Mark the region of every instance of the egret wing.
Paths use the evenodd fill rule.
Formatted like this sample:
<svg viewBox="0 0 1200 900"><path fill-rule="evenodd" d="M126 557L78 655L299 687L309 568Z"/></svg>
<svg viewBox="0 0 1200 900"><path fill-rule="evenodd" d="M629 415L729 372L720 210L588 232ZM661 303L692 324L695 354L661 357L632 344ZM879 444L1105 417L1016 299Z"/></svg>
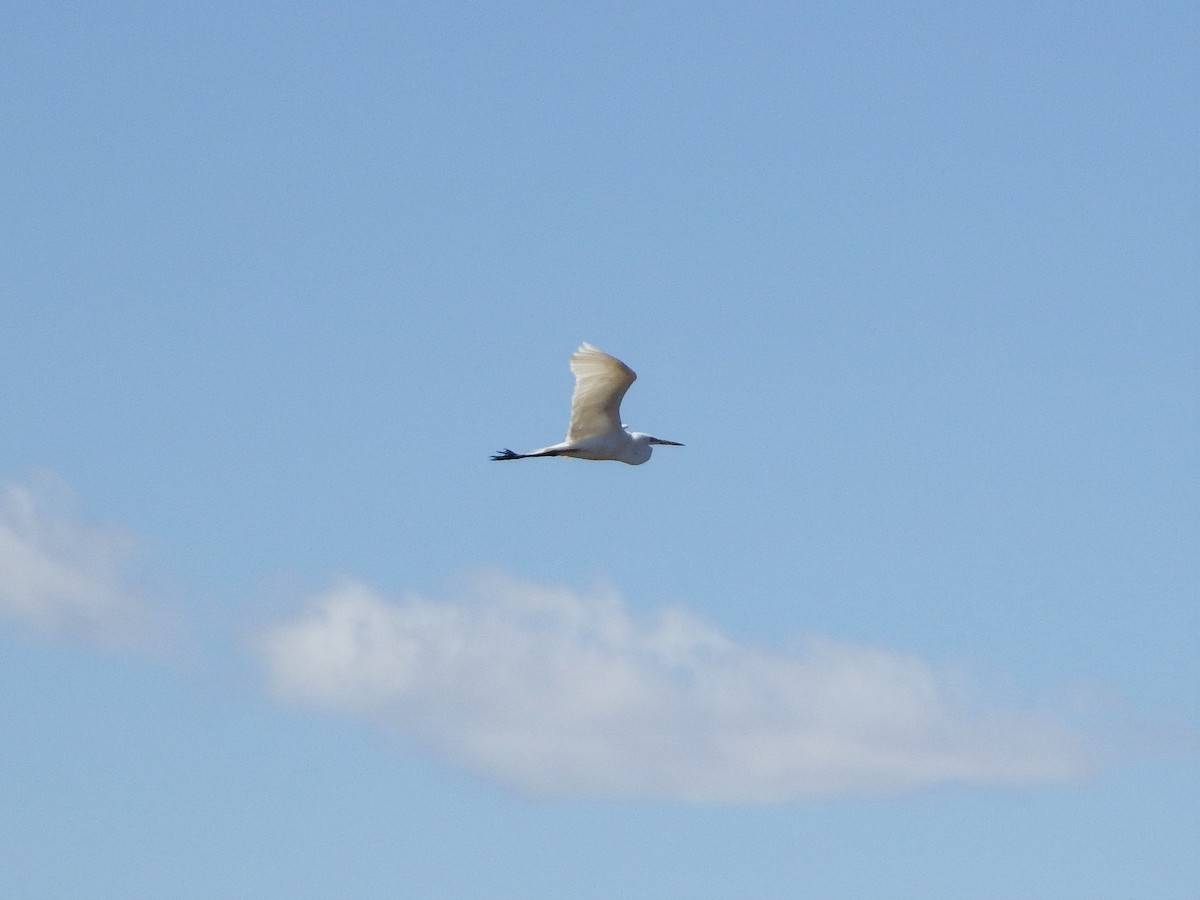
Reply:
<svg viewBox="0 0 1200 900"><path fill-rule="evenodd" d="M567 437L569 443L621 429L620 404L626 392L636 378L634 371L617 359L585 342L571 357L570 367L577 380L572 399L572 415Z"/></svg>

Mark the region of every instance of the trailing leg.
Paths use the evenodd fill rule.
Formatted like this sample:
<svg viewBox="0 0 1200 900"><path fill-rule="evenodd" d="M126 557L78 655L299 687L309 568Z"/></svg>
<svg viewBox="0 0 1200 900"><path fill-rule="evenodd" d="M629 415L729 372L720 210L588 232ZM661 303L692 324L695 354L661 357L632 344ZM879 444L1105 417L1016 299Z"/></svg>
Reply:
<svg viewBox="0 0 1200 900"><path fill-rule="evenodd" d="M562 455L563 451L559 450L542 450L527 454L519 454L509 449L504 449L491 456L491 460L496 461L502 461L528 458L557 456Z"/></svg>

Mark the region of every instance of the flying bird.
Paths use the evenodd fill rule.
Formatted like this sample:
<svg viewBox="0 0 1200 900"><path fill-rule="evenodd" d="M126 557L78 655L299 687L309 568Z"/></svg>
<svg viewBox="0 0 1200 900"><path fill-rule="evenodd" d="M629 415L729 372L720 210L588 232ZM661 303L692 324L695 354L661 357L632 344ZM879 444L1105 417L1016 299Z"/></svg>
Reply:
<svg viewBox="0 0 1200 900"><path fill-rule="evenodd" d="M618 359L585 342L570 358L570 367L576 379L572 402L571 418L566 441L523 454L506 449L492 455L491 460L498 461L538 457L564 456L592 460L615 460L631 465L641 465L650 459L653 445L684 446L679 443L628 430L620 419L620 404L625 394L637 377L634 371Z"/></svg>

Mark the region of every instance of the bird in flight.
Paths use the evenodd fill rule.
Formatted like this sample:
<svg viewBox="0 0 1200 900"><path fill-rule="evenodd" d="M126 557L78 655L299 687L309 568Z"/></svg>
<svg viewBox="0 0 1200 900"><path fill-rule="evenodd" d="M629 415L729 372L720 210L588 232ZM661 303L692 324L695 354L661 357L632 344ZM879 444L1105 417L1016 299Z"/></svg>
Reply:
<svg viewBox="0 0 1200 900"><path fill-rule="evenodd" d="M571 418L566 441L523 454L506 449L492 455L491 460L499 461L538 457L562 456L593 460L615 460L631 465L641 465L650 459L653 445L683 446L677 442L656 438L644 433L628 431L620 419L620 404L625 394L636 378L634 371L618 359L585 342L571 357L570 366L576 380L572 401Z"/></svg>

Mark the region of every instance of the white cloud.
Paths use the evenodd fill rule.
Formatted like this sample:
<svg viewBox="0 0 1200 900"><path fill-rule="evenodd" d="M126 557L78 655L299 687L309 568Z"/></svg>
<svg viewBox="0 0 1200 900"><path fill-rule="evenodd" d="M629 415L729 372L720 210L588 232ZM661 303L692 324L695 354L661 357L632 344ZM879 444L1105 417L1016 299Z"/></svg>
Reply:
<svg viewBox="0 0 1200 900"><path fill-rule="evenodd" d="M302 616L266 631L259 645L273 689L289 701L370 718L418 739L461 764L528 792L559 796L666 798L700 802L771 803L832 794L885 792L942 782L1017 783L1075 778L1088 767L1081 745L1068 729L1029 713L990 708L970 699L964 682L912 656L824 639L808 639L783 652L739 643L679 608L644 617L631 615L619 597L605 593L587 595L496 578L480 582L468 600L440 603L416 597L390 602L359 583L349 583L313 599Z"/></svg>
<svg viewBox="0 0 1200 900"><path fill-rule="evenodd" d="M72 492L62 480L48 473L40 473L25 484L0 481L0 618L10 619L27 630L46 637L64 637L120 646L145 645L154 638L158 624L151 608L125 573L125 565L137 545L133 537L117 529L84 523L76 511Z"/></svg>

